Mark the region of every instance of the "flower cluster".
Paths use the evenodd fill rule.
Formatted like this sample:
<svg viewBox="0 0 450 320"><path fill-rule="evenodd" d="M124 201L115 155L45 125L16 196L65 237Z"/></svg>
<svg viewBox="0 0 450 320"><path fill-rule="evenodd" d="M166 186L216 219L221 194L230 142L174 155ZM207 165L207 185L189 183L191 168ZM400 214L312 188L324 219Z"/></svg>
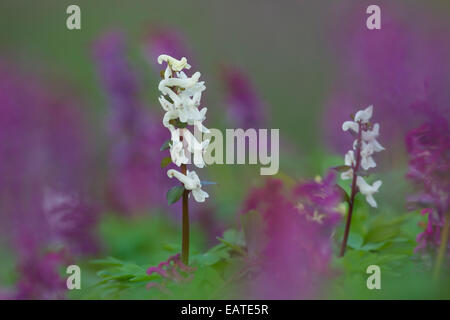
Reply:
<svg viewBox="0 0 450 320"><path fill-rule="evenodd" d="M68 257L92 254L98 251L99 245L95 232L100 211L87 197L87 189L93 182L91 142L87 137L86 123L76 98L54 83L48 83L8 61L0 59L0 158L2 159L0 167L0 232L5 243L14 249L17 267L18 280L13 291L14 295L23 299L54 298L64 296L65 281L57 271L65 262L61 255L63 250Z"/></svg>
<svg viewBox="0 0 450 320"><path fill-rule="evenodd" d="M248 76L240 69L236 67L227 65L222 68L222 79L226 89L226 101L228 113L231 122L238 127L243 129L263 127L267 121L266 106Z"/></svg>
<svg viewBox="0 0 450 320"><path fill-rule="evenodd" d="M352 179L356 179L356 185L361 193L365 196L369 205L376 208L377 204L372 195L377 192L382 183L379 179L371 185L366 182L362 176L367 173L363 172L377 166L372 156L376 152L380 152L384 149L376 139L379 134L379 124L377 123L372 125L369 121L372 118L373 106L370 106L364 110L358 111L354 117L353 121L345 121L342 126L343 131L349 131L357 137L353 144L353 150L349 150L345 156L345 167L347 170L340 175L343 180Z"/></svg>
<svg viewBox="0 0 450 320"><path fill-rule="evenodd" d="M450 65L450 45L446 32L435 32L439 30L449 30L449 21L422 13L415 15L414 19L405 18L414 14L414 10L410 10L408 16L404 15L404 7L391 1L384 11L382 21L383 27L375 32L367 28L365 23L361 23L361 12L365 11L367 5L363 3L345 5L345 9L339 8L340 14L336 14L334 24L339 23L340 27L330 31L330 46L336 54L335 64L337 77L326 105L326 116L324 117L325 141L338 152L345 152L350 140L348 136L335 134L340 125L352 111L352 106L363 104L370 100L377 108L377 117L383 125L384 146L388 148L403 142L404 135L427 117L428 112L433 109L442 111L448 107L449 94L450 74L443 66ZM391 153L403 153L403 148L392 148ZM402 159L395 156L390 159ZM342 3L334 4L341 7Z"/></svg>
<svg viewBox="0 0 450 320"><path fill-rule="evenodd" d="M244 215L251 210L256 210L262 217L264 223L263 234L263 239L254 243L247 243L247 252L255 252L260 259L260 268L250 286L253 297L259 299L287 299L312 298L317 296L319 284L324 277L331 274L330 263L332 255L331 236L333 228L340 217L337 208L340 202L339 192L335 188L335 173L330 173L322 181L308 181L290 188L280 180L269 179L263 187L253 189L245 201L243 209ZM260 231L254 230L249 230L248 237L261 239L261 234L252 234Z"/></svg>
<svg viewBox="0 0 450 320"><path fill-rule="evenodd" d="M419 191L415 195L408 197L408 203L413 209L422 208L422 214L428 214L428 222L426 228L423 233L419 234L417 238L418 246L416 250L439 247L441 243L441 231L444 226L445 215L447 214L450 207L450 181L449 177L450 167L450 129L448 121L445 117L436 115L433 119L420 127L409 132L406 138L406 146L410 157L407 178L412 181L417 186Z"/></svg>
<svg viewBox="0 0 450 320"><path fill-rule="evenodd" d="M162 186L168 186L167 178L160 169L160 155L157 150L165 140L166 131L159 124L159 118L140 100L140 84L136 73L126 58L126 38L120 32L110 31L97 38L94 44L93 53L100 78L108 99L107 125L109 130L108 135L109 144L108 153L107 206L115 211L127 214L143 213L154 207L162 206L165 202L164 195L159 192Z"/></svg>
<svg viewBox="0 0 450 320"><path fill-rule="evenodd" d="M190 57L190 64L195 67L196 63L192 63L194 55L184 35L180 30L156 25L150 26L147 34L145 37L143 47L144 55L151 67L155 70L159 70L159 64L157 63L157 59L160 55L165 54L175 57L175 56L182 57Z"/></svg>
<svg viewBox="0 0 450 320"><path fill-rule="evenodd" d="M210 142L209 140L202 141L197 139L196 135L192 134L186 125L194 126L194 133L208 133L209 131L202 123L205 119L207 108L199 109L202 93L206 88L203 81L199 81L200 73L196 72L189 78L182 70L191 68L185 57L179 60L167 55L160 55L158 58L158 63L166 62L167 66L163 74L163 78L160 82L158 87L162 94L159 100L161 105L165 112L163 119L163 125L168 128L171 134L170 149L170 154L172 162L179 167L190 163L190 157L192 153L194 157L193 164L199 168L203 168L205 164L203 159L203 155ZM170 178L174 177L180 181L184 186L186 190L191 191L194 198L197 202L204 202L209 195L201 189L202 184L198 176L195 171L182 170L186 172L180 172L171 168L167 173Z"/></svg>

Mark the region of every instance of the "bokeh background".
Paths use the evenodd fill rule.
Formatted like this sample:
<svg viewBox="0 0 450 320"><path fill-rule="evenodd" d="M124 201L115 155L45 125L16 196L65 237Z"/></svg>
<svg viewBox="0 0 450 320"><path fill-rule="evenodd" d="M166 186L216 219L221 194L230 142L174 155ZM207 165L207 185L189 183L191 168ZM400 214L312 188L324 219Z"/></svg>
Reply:
<svg viewBox="0 0 450 320"><path fill-rule="evenodd" d="M158 103L159 67L154 63L158 54L168 51L175 55L186 55L195 70L200 71L207 88L202 100L208 111L206 125L212 128L280 128L280 173L275 177L287 184L304 182L326 174L329 167L340 165L353 140L341 131L341 124L354 112L374 103L374 120L381 125L380 141L387 149L377 157L378 166L375 175L384 182L377 197L379 209L370 209L361 203L362 222L354 221L355 229L367 234L373 217L378 218L376 227L386 230L394 218L406 224L401 226L409 236L408 261L414 261L425 274L410 288L375 296L362 285L366 257L358 251L358 244L354 244L352 260L336 267L331 294L313 294L304 297L351 298L448 298L448 272L440 286L431 283L426 270L432 268L433 254L416 253L416 239L428 220L418 210L408 213L408 196L414 193L414 181L406 177L411 156L404 143L409 131L437 118L447 123L440 135L448 138L448 121L450 101L450 3L444 0L428 1L184 1L75 1L81 8L82 30L66 29L66 9L73 1L4 1L0 5L0 226L0 296L6 298L42 299L49 298L148 298L149 290L142 286L128 294L103 295L105 290L91 289L68 292L64 288L64 266L73 263L83 266L83 288L93 288L100 278L90 261L110 256L146 267L157 264L180 249L180 204L168 206L165 199L166 190L174 184L159 166L165 154L158 149L167 137L161 122L163 112ZM192 204L192 251L201 253L217 244L217 239L227 228L240 228L240 217L253 190L265 184L267 177L260 177L258 165L213 165L202 171L206 179L219 183L207 188L210 197L205 205ZM374 32L366 29L366 7L371 4L381 5L382 29ZM404 275L418 270L400 270L394 265L385 268ZM448 144L444 143L442 155L444 165L448 160ZM442 185L448 186L448 172L443 166ZM338 242L342 220L333 232ZM448 188L443 187L443 198L448 199ZM298 297L274 294L266 297Z"/></svg>

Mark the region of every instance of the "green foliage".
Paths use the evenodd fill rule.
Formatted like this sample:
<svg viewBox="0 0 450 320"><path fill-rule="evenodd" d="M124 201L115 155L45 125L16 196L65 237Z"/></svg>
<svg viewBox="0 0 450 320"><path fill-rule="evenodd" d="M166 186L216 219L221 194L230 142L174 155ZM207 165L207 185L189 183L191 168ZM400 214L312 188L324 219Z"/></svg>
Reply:
<svg viewBox="0 0 450 320"><path fill-rule="evenodd" d="M108 299L112 298L131 299L137 298L144 299L175 299L212 298L225 288L227 276L234 267L236 261L246 256L244 237L241 231L227 230L219 240L220 243L204 253L192 255L190 266L196 269L191 280L178 282L171 279L167 279L156 273L149 275L145 272L151 265L143 266L127 262L111 257L105 259L92 261L91 264L98 269L97 275L102 279L89 289L88 296ZM146 287L152 282L151 288ZM159 261L152 264L157 265Z"/></svg>
<svg viewBox="0 0 450 320"><path fill-rule="evenodd" d="M366 299L407 298L410 294L405 284L409 277L421 277L430 281L430 273L420 267L418 256L414 254L414 248L417 244L414 237L421 231L417 224L422 218L419 214L409 213L398 215L387 212L377 214L369 213L368 207L357 196L356 211L353 216L348 242L348 249L344 257L334 259L334 265L340 272L339 276L334 279L328 298L353 299ZM382 276L382 290L368 290L366 283L368 276L366 270L369 265L376 265L380 267ZM342 231L337 239L342 240Z"/></svg>
<svg viewBox="0 0 450 320"><path fill-rule="evenodd" d="M181 197L182 196L185 189L183 186L174 186L167 192L166 196L169 205L176 203Z"/></svg>
<svg viewBox="0 0 450 320"><path fill-rule="evenodd" d="M161 168L165 168L167 166L171 163L171 157L164 157L161 161Z"/></svg>

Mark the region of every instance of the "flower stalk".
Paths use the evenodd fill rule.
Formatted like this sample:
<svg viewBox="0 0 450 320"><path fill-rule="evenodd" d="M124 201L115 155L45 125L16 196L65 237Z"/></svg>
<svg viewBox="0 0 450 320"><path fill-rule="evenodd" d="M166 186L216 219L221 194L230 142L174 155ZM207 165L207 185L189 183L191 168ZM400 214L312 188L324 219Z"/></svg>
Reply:
<svg viewBox="0 0 450 320"><path fill-rule="evenodd" d="M441 235L441 241L438 253L436 260L434 272L434 278L438 280L440 272L442 266L446 251L447 251L449 233L450 223L449 214L445 214L445 221L443 229Z"/></svg>
<svg viewBox="0 0 450 320"><path fill-rule="evenodd" d="M209 129L205 128L202 123L205 119L207 108L199 109L202 93L206 88L203 81L199 83L200 73L196 72L189 78L182 70L191 68L184 56L180 61L165 54L158 56L158 64L167 63L165 71L161 72L162 79L158 87L162 94L158 100L165 112L162 123L170 132L171 139L160 150L170 149L170 161L175 165L180 167L180 171L171 168L166 172L169 178L175 178L181 182L182 186L176 186L168 191L167 196L170 205L182 198L182 245L181 260L184 265L188 265L189 259L189 198L191 194L197 202L204 202L210 195L201 189L202 183L195 171L188 170L187 165L191 163L191 159L193 154L193 164L197 167L202 169L205 165L203 157L210 140L202 140L202 133L208 133ZM193 135L187 126L192 126L194 130ZM168 165L168 161L163 161L162 166Z"/></svg>
<svg viewBox="0 0 450 320"><path fill-rule="evenodd" d="M357 188L357 174L356 174L359 169L361 158L360 150L361 146L361 122L358 122L358 128L359 126L358 134L356 150L357 157L354 166L352 163L351 166L353 171L352 178L351 193L350 197L348 201L348 209L346 222L343 241L342 242L339 257L343 257L345 253L349 234L352 216L355 198L358 191Z"/></svg>
<svg viewBox="0 0 450 320"><path fill-rule="evenodd" d="M341 166L346 171L341 173L341 179L345 180L352 179L351 188L351 193L347 200L349 205L348 209L344 235L340 250L340 257L344 256L346 250L354 207L355 198L358 192L364 195L369 205L376 208L377 204L373 196L378 190L382 183L379 179L371 185L366 182L363 177L367 175L365 171L377 166L372 156L375 152L379 152L385 149L383 148L376 139L379 134L379 124L372 125L369 120L372 118L373 106L370 106L364 110L358 111L354 117L353 121L345 121L342 126L343 131L351 130L351 134L356 134L357 137L353 144L353 149L348 151L345 157L345 166Z"/></svg>
<svg viewBox="0 0 450 320"><path fill-rule="evenodd" d="M190 233L189 212L188 199L189 191L185 189L182 196L182 248L181 259L184 264L188 266L189 260L189 251ZM187 169L186 163L181 166L181 172L186 175Z"/></svg>

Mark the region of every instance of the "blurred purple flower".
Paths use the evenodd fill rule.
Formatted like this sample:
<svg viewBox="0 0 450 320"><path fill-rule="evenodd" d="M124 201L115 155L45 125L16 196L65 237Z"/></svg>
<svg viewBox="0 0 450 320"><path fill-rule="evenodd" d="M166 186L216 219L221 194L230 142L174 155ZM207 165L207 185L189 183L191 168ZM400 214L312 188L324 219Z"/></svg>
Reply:
<svg viewBox="0 0 450 320"><path fill-rule="evenodd" d="M94 51L100 76L108 95L110 110L109 118L110 134L110 142L108 182L108 204L115 210L126 213L132 213L143 212L151 208L165 203L165 186L168 180L160 166L160 162L163 156L159 150L161 146L168 137L166 132L158 120L140 101L138 83L134 73L128 64L125 55L125 48L123 36L119 33L112 32L104 35L96 41Z"/></svg>
<svg viewBox="0 0 450 320"><path fill-rule="evenodd" d="M280 180L268 180L264 187L253 190L247 198L244 205L244 212L255 210L262 214L265 225L265 234L267 238L267 243L262 251L262 257L261 271L252 282L252 294L255 298L270 299L287 299L310 298L317 296L321 282L325 276L330 275L331 245L331 232L339 216L335 208L339 202L339 197L334 188L334 176L330 174L321 182L308 182L298 185L292 190L287 189Z"/></svg>
<svg viewBox="0 0 450 320"><path fill-rule="evenodd" d="M28 254L24 255L18 266L20 277L17 284L17 291L12 298L17 299L64 299L65 293L67 291L66 280L60 274L60 269L68 263L63 251L55 252L50 252L40 255L36 250L32 250Z"/></svg>
<svg viewBox="0 0 450 320"><path fill-rule="evenodd" d="M261 128L265 125L267 116L266 113L266 107L250 80L242 71L235 67L231 66L224 66L222 69L222 77L226 91L226 101L228 109L228 114L230 122L237 127L245 129L252 128Z"/></svg>
<svg viewBox="0 0 450 320"><path fill-rule="evenodd" d="M24 297L47 298L45 291L52 292L53 281L58 282L60 278L49 270L60 261L52 257L42 259L40 253L51 247L64 248L70 256L95 252L99 245L93 233L98 215L98 210L86 201L84 194L91 181L90 176L90 149L85 136L86 129L79 107L73 98L61 94L61 88L54 88L56 93L46 88L41 79L36 78L5 61L0 59L0 142L0 177L0 227L8 243L16 249L20 278L26 278L28 270L32 273L34 268L43 282L38 279L19 284L19 292L28 291L34 294L24 294Z"/></svg>
<svg viewBox="0 0 450 320"><path fill-rule="evenodd" d="M420 234L417 239L418 243L416 250L419 250L431 247L437 248L440 244L440 232L444 224L445 215L449 215L450 203L450 129L448 119L442 116L432 115L430 121L416 129L410 131L406 138L406 142L407 150L410 156L408 172L406 177L414 183L418 189L418 193L412 196L407 199L411 208L427 208L421 212L428 215L428 223L424 232Z"/></svg>
<svg viewBox="0 0 450 320"><path fill-rule="evenodd" d="M379 110L378 114L384 124L383 133L391 144L401 142L405 133L421 121L432 110L444 110L450 101L448 90L450 79L447 68L450 64L450 46L445 34L436 32L430 36L415 26L419 24L430 26L436 24L422 15L413 20L414 24L401 20L394 6L383 12L382 28L376 31L367 29L361 12L365 12L364 3L345 11L344 17L339 16L340 26L333 34L333 47L337 49L337 59L339 84L335 86L333 92L326 105L324 123L325 138L336 151L343 152L346 141L341 141L343 136L334 134L340 130L340 125L349 115L365 105L374 105ZM442 31L449 26L443 26Z"/></svg>
<svg viewBox="0 0 450 320"><path fill-rule="evenodd" d="M151 27L150 31L144 40L144 55L147 59L149 65L159 72L163 68L157 62L158 55L166 54L175 58L180 59L183 57L189 58L189 64L193 67L192 70L195 70L195 62L193 59L193 55L187 43L182 35L175 29L156 27Z"/></svg>

